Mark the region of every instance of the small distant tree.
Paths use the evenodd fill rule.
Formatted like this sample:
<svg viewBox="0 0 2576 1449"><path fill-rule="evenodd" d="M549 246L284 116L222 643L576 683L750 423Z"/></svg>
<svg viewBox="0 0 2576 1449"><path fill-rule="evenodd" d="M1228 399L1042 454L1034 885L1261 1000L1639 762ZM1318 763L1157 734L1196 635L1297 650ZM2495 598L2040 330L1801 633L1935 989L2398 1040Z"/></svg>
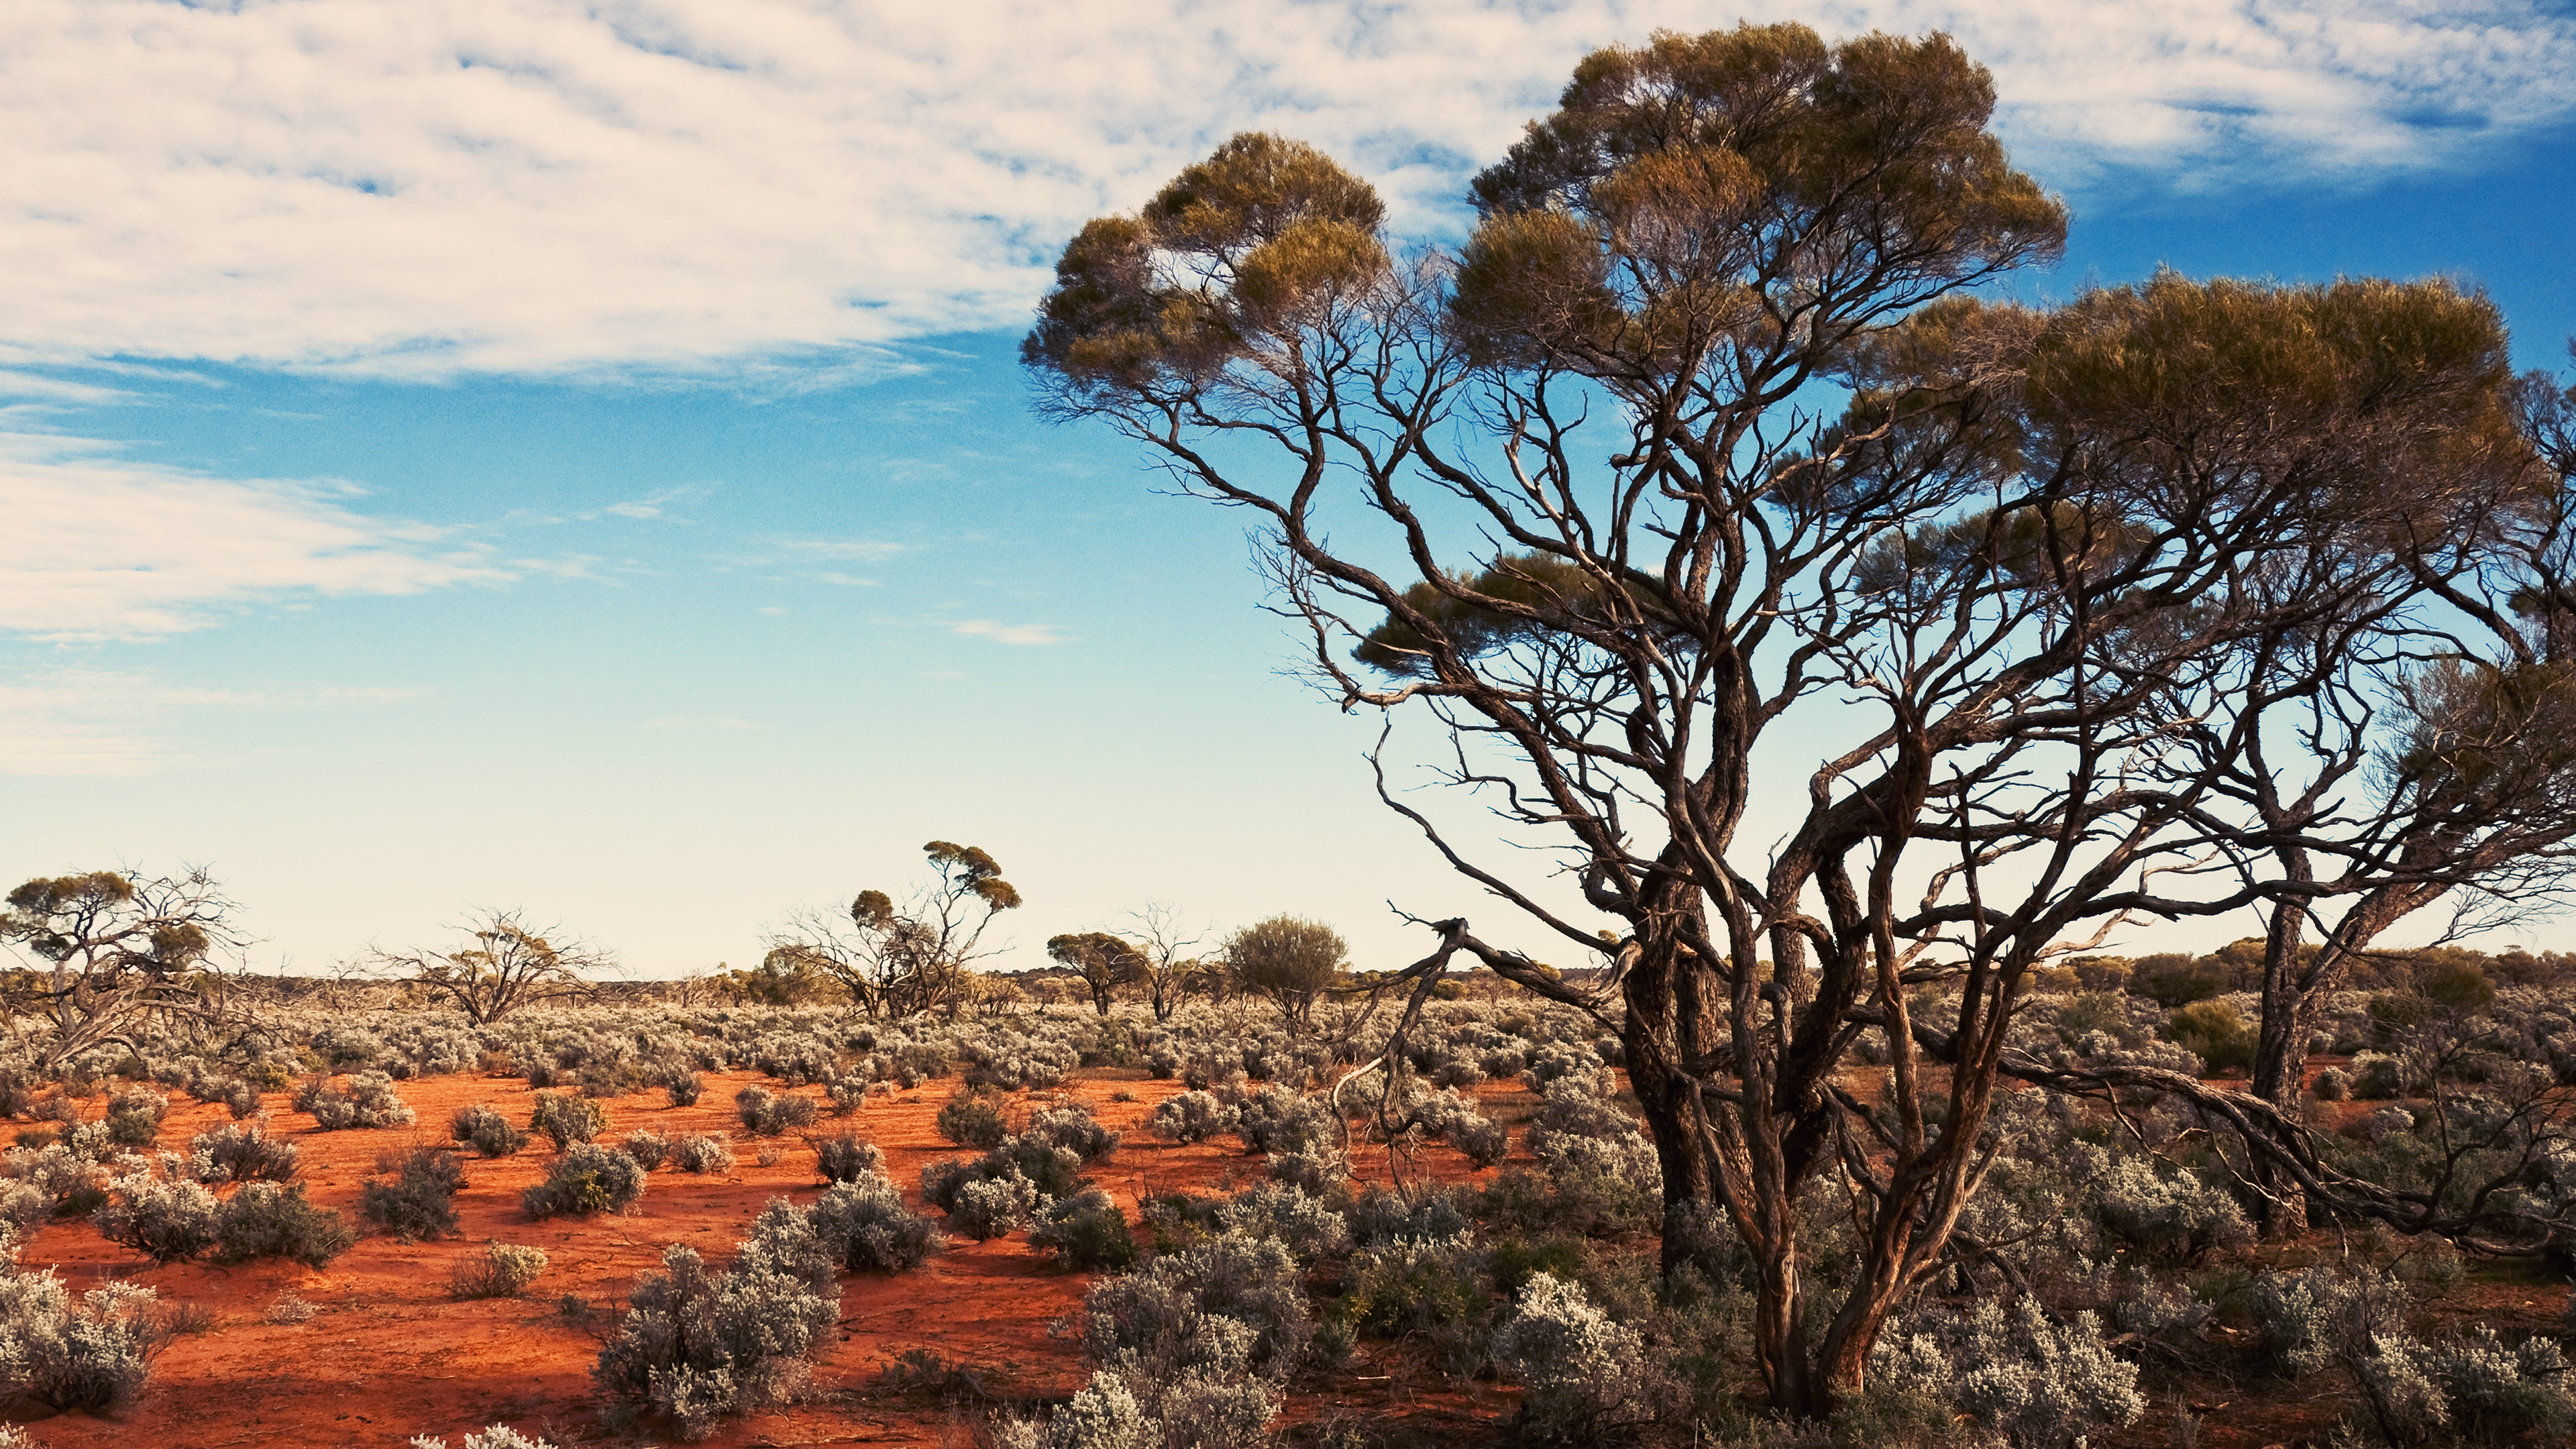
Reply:
<svg viewBox="0 0 2576 1449"><path fill-rule="evenodd" d="M1145 980L1146 956L1136 945L1108 932L1058 934L1047 941L1048 956L1073 970L1084 984L1099 1015L1106 1017L1114 1000L1117 987Z"/></svg>
<svg viewBox="0 0 2576 1449"><path fill-rule="evenodd" d="M61 1060L110 1042L129 1045L133 1028L157 1013L200 1011L208 1000L200 988L212 955L245 944L230 926L235 907L201 866L176 876L146 877L128 871L103 871L28 880L10 893L0 917L0 941L37 962L10 984L8 1010L43 1022L38 1064L48 1071Z"/></svg>
<svg viewBox="0 0 2576 1449"><path fill-rule="evenodd" d="M1347 944L1337 932L1323 923L1282 914L1241 929L1229 937L1224 947L1228 970L1238 990L1267 998L1289 1024L1302 1025L1308 1020L1315 1000L1332 984L1347 962Z"/></svg>
<svg viewBox="0 0 2576 1449"><path fill-rule="evenodd" d="M851 903L846 926L817 911L792 918L789 929L773 936L764 969L818 971L840 984L855 1006L873 1016L898 1017L932 1009L969 1005L978 998L971 963L992 953L981 944L995 916L1023 902L993 857L980 848L935 840L922 847L936 876L901 907L883 890L865 889Z"/></svg>
<svg viewBox="0 0 2576 1449"><path fill-rule="evenodd" d="M1179 914L1169 905L1155 902L1130 915L1142 960L1143 979L1157 1022L1167 1021L1185 993L1210 981L1218 973L1206 959L1190 954L1204 938L1203 934L1190 932L1180 924Z"/></svg>
<svg viewBox="0 0 2576 1449"><path fill-rule="evenodd" d="M614 966L613 953L584 942L550 940L560 927L531 928L516 909L491 911L482 923L471 927L472 945L445 952L419 950L373 953L379 968L410 981L434 997L451 1003L477 1025L491 1024L526 1006L584 998L593 990L585 976Z"/></svg>

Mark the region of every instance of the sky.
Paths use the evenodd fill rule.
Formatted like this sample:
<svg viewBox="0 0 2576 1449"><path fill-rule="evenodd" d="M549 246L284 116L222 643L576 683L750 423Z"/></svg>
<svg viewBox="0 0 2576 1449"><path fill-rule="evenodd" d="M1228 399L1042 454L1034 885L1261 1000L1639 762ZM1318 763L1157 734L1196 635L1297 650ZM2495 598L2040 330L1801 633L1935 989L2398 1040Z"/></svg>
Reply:
<svg viewBox="0 0 2576 1449"><path fill-rule="evenodd" d="M1316 697L1249 564L1242 517L1176 497L1116 438L1038 420L1013 353L1064 239L1088 216L1136 207L1169 175L1235 130L1269 128L1319 144L1381 187L1396 234L1436 242L1461 233L1465 179L1501 153L1591 47L1751 20L1803 19L1829 36L1946 29L1997 78L1999 135L2075 215L2065 263L2009 285L2040 301L2174 267L2197 277L2449 276L2497 299L2523 366L2564 370L2576 319L2576 4L2025 3L1793 5L1370 3L845 4L780 0L237 0L18 0L0 10L0 273L15 280L0 350L0 876L208 865L239 901L253 969L316 971L380 947L439 946L478 911L517 907L653 976L752 962L791 914L922 880L921 844L940 837L989 849L1029 903L999 923L1003 968L1043 964L1043 940L1161 903L1211 936L1281 910L1336 923L1365 967L1401 965L1429 948L1395 908L1547 949L1376 802L1363 756L1376 727Z"/></svg>

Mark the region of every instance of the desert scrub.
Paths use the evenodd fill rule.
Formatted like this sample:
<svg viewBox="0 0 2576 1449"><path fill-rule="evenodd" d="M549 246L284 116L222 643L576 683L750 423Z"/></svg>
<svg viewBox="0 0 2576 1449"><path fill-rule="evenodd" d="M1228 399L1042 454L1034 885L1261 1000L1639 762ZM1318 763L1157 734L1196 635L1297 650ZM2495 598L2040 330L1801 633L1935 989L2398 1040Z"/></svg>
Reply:
<svg viewBox="0 0 2576 1449"><path fill-rule="evenodd" d="M500 1112L486 1104L477 1104L457 1110L452 1120L450 1133L456 1141L470 1146L486 1159L505 1157L518 1153L527 1138Z"/></svg>
<svg viewBox="0 0 2576 1449"><path fill-rule="evenodd" d="M826 1248L845 1268L855 1272L897 1272L916 1268L944 1244L940 1233L929 1219L910 1210L898 1189L881 1175L872 1173L828 1187L809 1210L816 1234Z"/></svg>
<svg viewBox="0 0 2576 1449"><path fill-rule="evenodd" d="M2098 1320L2090 1311L2053 1319L2037 1300L2026 1296L2011 1308L1991 1298L1977 1300L1962 1318L1943 1318L1932 1304L1889 1329L1872 1350L1868 1373L1879 1391L1934 1399L2005 1439L2015 1449L2078 1449L2102 1428L2129 1425L2145 1410L2145 1399L2136 1391L2137 1367L2112 1356Z"/></svg>
<svg viewBox="0 0 2576 1449"><path fill-rule="evenodd" d="M818 1172L828 1182L850 1182L871 1174L882 1175L885 1158L882 1150L850 1133L843 1133L835 1137L819 1140L813 1144L817 1154Z"/></svg>
<svg viewBox="0 0 2576 1449"><path fill-rule="evenodd" d="M1060 1265L1072 1271L1124 1271L1136 1262L1137 1253L1126 1216L1106 1192L1094 1188L1058 1200L1045 1209L1029 1240L1033 1249L1054 1253Z"/></svg>
<svg viewBox="0 0 2576 1449"><path fill-rule="evenodd" d="M746 1128L760 1137L777 1137L792 1130L810 1126L815 1122L818 1109L813 1098L774 1094L759 1086L748 1086L737 1092L735 1099L738 1115Z"/></svg>
<svg viewBox="0 0 2576 1449"><path fill-rule="evenodd" d="M379 1229L407 1241L446 1236L457 1230L452 1198L463 1186L462 1168L449 1152L424 1146L405 1153L380 1155L376 1169L390 1178L370 1178L361 1186L361 1217Z"/></svg>
<svg viewBox="0 0 2576 1449"><path fill-rule="evenodd" d="M461 1449L557 1449L547 1440L523 1436L502 1424L494 1424L479 1433L466 1434ZM450 1449L446 1440L420 1434L409 1441L408 1449Z"/></svg>
<svg viewBox="0 0 2576 1449"><path fill-rule="evenodd" d="M158 1176L147 1166L112 1181L112 1198L96 1210L95 1223L106 1240L142 1253L159 1263L183 1262L199 1257L215 1245L221 1205L211 1191L181 1174ZM174 1155L168 1165L178 1165Z"/></svg>
<svg viewBox="0 0 2576 1449"><path fill-rule="evenodd" d="M260 1180L283 1181L291 1179L298 1169L300 1149L294 1142L269 1135L262 1123L228 1124L194 1136L191 1141L190 1174L207 1185Z"/></svg>
<svg viewBox="0 0 2576 1449"><path fill-rule="evenodd" d="M110 1140L122 1147L143 1148L153 1146L168 1106L167 1097L138 1089L126 1089L111 1098L105 1120Z"/></svg>
<svg viewBox="0 0 2576 1449"><path fill-rule="evenodd" d="M1176 1095L1159 1104L1147 1120L1146 1130L1157 1137L1176 1142L1193 1143L1236 1129L1241 1120L1241 1113L1208 1091L1190 1090Z"/></svg>
<svg viewBox="0 0 2576 1449"><path fill-rule="evenodd" d="M272 1258L288 1259L317 1270L324 1267L355 1243L357 1235L336 1210L316 1208L306 1200L304 1184L249 1183L223 1204L218 1216L214 1260L225 1265Z"/></svg>
<svg viewBox="0 0 2576 1449"><path fill-rule="evenodd" d="M577 1144L550 1164L546 1178L522 1192L522 1205L532 1218L542 1219L562 1215L586 1215L626 1209L643 1196L646 1172L623 1152L589 1143Z"/></svg>
<svg viewBox="0 0 2576 1449"><path fill-rule="evenodd" d="M484 1251L459 1260L451 1272L450 1297L459 1300L476 1300L517 1296L533 1283L547 1265L547 1254L535 1247L505 1243L497 1240L488 1240Z"/></svg>
<svg viewBox="0 0 2576 1449"><path fill-rule="evenodd" d="M1347 1218L1323 1202L1289 1184L1274 1182L1250 1188L1215 1209L1216 1224L1225 1231L1276 1240L1306 1263L1347 1253L1353 1242Z"/></svg>
<svg viewBox="0 0 2576 1449"><path fill-rule="evenodd" d="M935 1127L941 1136L956 1144L986 1150L997 1147L1009 1133L1007 1123L993 1094L978 1087L960 1087L941 1108L935 1119Z"/></svg>
<svg viewBox="0 0 2576 1449"><path fill-rule="evenodd" d="M666 1135L647 1129L636 1129L620 1141L619 1148L636 1161L639 1166L648 1172L664 1165L669 1160L673 1143Z"/></svg>
<svg viewBox="0 0 2576 1449"><path fill-rule="evenodd" d="M1097 1282L1085 1298L1089 1351L1107 1363L1132 1352L1140 1362L1185 1367L1212 1354L1223 1355L1240 1372L1277 1377L1293 1372L1314 1332L1313 1317L1300 1284L1301 1271L1293 1255L1276 1243L1227 1234L1174 1254L1156 1257L1138 1271Z"/></svg>
<svg viewBox="0 0 2576 1449"><path fill-rule="evenodd" d="M703 1091L703 1078L694 1070L680 1069L669 1074L662 1083L668 1102L675 1107L693 1106L701 1098Z"/></svg>
<svg viewBox="0 0 2576 1449"><path fill-rule="evenodd" d="M345 1086L335 1086L330 1079L318 1077L308 1081L294 1096L294 1109L312 1114L319 1130L339 1130L410 1125L415 1119L413 1110L396 1095L391 1077L380 1071L362 1071L347 1077Z"/></svg>
<svg viewBox="0 0 2576 1449"><path fill-rule="evenodd" d="M1101 1160L1113 1153L1121 1140L1121 1134L1098 1124L1088 1107L1076 1102L1066 1102L1033 1115L1023 1135L1043 1140L1072 1151L1085 1164Z"/></svg>
<svg viewBox="0 0 2576 1449"><path fill-rule="evenodd" d="M728 1136L721 1133L709 1134L683 1134L673 1141L671 1149L671 1163L680 1170L695 1174L718 1173L729 1171L735 1163Z"/></svg>
<svg viewBox="0 0 2576 1449"><path fill-rule="evenodd" d="M695 1250L676 1245L665 1252L662 1272L649 1275L630 1294L630 1310L594 1365L593 1378L602 1394L629 1416L656 1416L668 1421L683 1439L704 1438L719 1417L765 1406L785 1398L805 1380L805 1357L838 1310L795 1276L740 1267L731 1272L709 1271Z"/></svg>
<svg viewBox="0 0 2576 1449"><path fill-rule="evenodd" d="M597 1103L574 1094L542 1091L535 1096L531 1120L531 1132L547 1136L559 1152L570 1150L573 1145L590 1143L607 1127L605 1112Z"/></svg>
<svg viewBox="0 0 2576 1449"><path fill-rule="evenodd" d="M1492 1351L1495 1362L1524 1386L1523 1425L1534 1437L1575 1442L1596 1441L1617 1430L1652 1420L1654 1407L1640 1392L1643 1343L1637 1331L1610 1320L1576 1285L1544 1272L1532 1276L1515 1306L1495 1332Z"/></svg>
<svg viewBox="0 0 2576 1449"><path fill-rule="evenodd" d="M0 1404L26 1398L58 1411L106 1412L128 1402L144 1383L156 1339L150 1312L157 1298L152 1289L128 1283L111 1283L82 1295L77 1304L51 1268L32 1274L17 1269L12 1252L0 1265Z"/></svg>
<svg viewBox="0 0 2576 1449"><path fill-rule="evenodd" d="M1325 1145L1338 1137L1339 1125L1328 1105L1320 1098L1312 1097L1275 1083L1246 1099L1239 1112L1238 1128L1249 1151L1274 1155L1300 1153Z"/></svg>

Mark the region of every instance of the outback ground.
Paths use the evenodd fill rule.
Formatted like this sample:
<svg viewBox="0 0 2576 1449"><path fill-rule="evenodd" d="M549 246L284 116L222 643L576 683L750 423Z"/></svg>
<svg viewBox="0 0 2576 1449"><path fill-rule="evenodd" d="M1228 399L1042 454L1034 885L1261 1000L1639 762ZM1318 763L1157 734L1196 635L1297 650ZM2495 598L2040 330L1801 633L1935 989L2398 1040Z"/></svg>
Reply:
<svg viewBox="0 0 2576 1449"><path fill-rule="evenodd" d="M656 1171L636 1211L531 1222L518 1203L547 1160L541 1146L498 1161L465 1154L460 1238L414 1245L372 1235L320 1272L278 1262L157 1267L106 1242L86 1220L49 1224L24 1249L27 1266L57 1265L76 1290L113 1278L145 1283L196 1321L165 1348L139 1401L109 1418L67 1413L28 1424L34 1442L54 1448L404 1445L419 1432L449 1437L499 1422L564 1445L622 1441L601 1426L587 1371L630 1286L674 1242L726 1253L772 1196L808 1203L822 1190L813 1149L798 1137L748 1138L730 1103L738 1086L776 1084L754 1072L710 1073L696 1106L670 1107L658 1091L608 1100L609 1139L635 1129L733 1133L739 1162L722 1176ZM845 1278L838 1334L815 1358L811 1392L796 1407L724 1423L708 1442L716 1446L971 1445L995 1406L1062 1398L1086 1380L1077 1326L1088 1276L1059 1270L1019 1233L980 1244L961 1237L916 1273ZM1290 1398L1284 1426L1292 1443L1357 1430L1365 1443L1440 1446L1504 1441L1519 1395L1491 1379L1452 1379L1403 1345L1364 1344L1341 1378ZM2318 1444L2350 1403L2341 1379L2289 1384L2230 1375L2223 1360L2145 1363L2154 1409L2104 1443L2136 1449L2182 1443L2177 1418L2189 1414L2201 1449ZM1145 1197L1187 1190L1224 1191L1259 1179L1259 1164L1229 1137L1183 1146L1139 1130L1155 1104L1183 1088L1135 1069L1083 1069L1054 1094L1078 1100L1126 1138L1090 1175L1132 1215ZM419 1122L413 1129L320 1131L279 1092L264 1101L273 1129L296 1138L312 1200L356 1220L359 1189L381 1154L446 1141L444 1125L458 1108L482 1102L524 1122L535 1094L519 1077L438 1075L400 1085ZM2546 1330L2565 1309L2569 1288L2538 1269L2472 1262L2428 1304L2437 1328L2483 1320L2505 1330ZM961 1150L933 1129L950 1084L875 1099L847 1125L886 1151L888 1173L919 1206L918 1169ZM490 1238L544 1249L550 1265L522 1299L451 1301L450 1272ZM2332 1232L2210 1267L2218 1276L2333 1257L2343 1245ZM1516 1129L1510 1165L1530 1161L1516 1131L1538 1100L1515 1081L1477 1089L1487 1115ZM190 1136L231 1120L222 1106L173 1100L158 1145L184 1151ZM1464 1184L1483 1179L1455 1150L1432 1145L1403 1170ZM1361 1178L1383 1182L1393 1169L1382 1153L1359 1153ZM938 1372L906 1371L904 1356L928 1353ZM2366 1103L2320 1106L2350 1116Z"/></svg>

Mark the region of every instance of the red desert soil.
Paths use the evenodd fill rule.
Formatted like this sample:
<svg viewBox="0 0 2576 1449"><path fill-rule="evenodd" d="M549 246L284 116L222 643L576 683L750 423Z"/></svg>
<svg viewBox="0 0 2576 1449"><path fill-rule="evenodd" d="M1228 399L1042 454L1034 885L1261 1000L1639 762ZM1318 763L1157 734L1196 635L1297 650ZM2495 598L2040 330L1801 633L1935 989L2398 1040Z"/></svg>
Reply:
<svg viewBox="0 0 2576 1449"><path fill-rule="evenodd" d="M215 1316L211 1331L179 1337L159 1357L140 1399L111 1418L65 1413L26 1425L47 1449L222 1449L226 1446L401 1446L421 1432L449 1439L498 1422L563 1444L602 1437L587 1372L628 1286L676 1242L722 1257L773 1195L809 1204L822 1188L811 1147L790 1135L775 1166L763 1168L730 1103L738 1087L770 1081L751 1073L710 1074L697 1106L668 1107L658 1091L607 1101L609 1143L633 1129L731 1133L738 1167L722 1177L656 1170L636 1211L587 1219L529 1220L518 1201L549 1159L541 1138L516 1157L490 1161L465 1152L459 1239L409 1245L372 1234L319 1273L284 1263L155 1266L103 1240L86 1220L49 1224L25 1246L24 1266L57 1265L76 1292L115 1277L155 1287L165 1304L195 1305ZM919 1395L887 1396L875 1381L893 1354L922 1347L972 1367L995 1393L1012 1398L1070 1394L1087 1378L1074 1325L1090 1277L1058 1271L1021 1234L980 1244L960 1237L916 1273L844 1278L840 1331L815 1358L813 1395L804 1404L724 1424L709 1445L973 1444L970 1414ZM359 1189L381 1152L446 1141L445 1125L459 1107L485 1102L524 1124L534 1093L518 1078L447 1076L397 1084L419 1119L413 1128L320 1132L279 1093L266 1100L272 1129L298 1142L310 1198L356 1223ZM1084 1072L1064 1089L1126 1138L1090 1175L1133 1215L1139 1195L1257 1180L1261 1165L1227 1142L1182 1146L1144 1135L1142 1118L1181 1085L1129 1072ZM1510 1416L1512 1396L1486 1385L1456 1385L1394 1364L1357 1369L1350 1393L1292 1405L1292 1417L1421 1418L1449 1431ZM853 1119L820 1119L816 1136L852 1129L886 1151L888 1173L920 1207L916 1177L926 1161L960 1153L932 1125L953 1082L871 1101ZM454 1302L446 1295L452 1268L493 1239L543 1248L550 1264L523 1299ZM158 1145L185 1152L190 1136L230 1120L222 1107L173 1100ZM1515 1084L1496 1084L1485 1092L1498 1119L1524 1119L1533 1100ZM1462 1181L1479 1177L1456 1152L1434 1146L1415 1168ZM267 1322L273 1305L290 1292L319 1310L299 1325ZM578 1295L598 1311L588 1332L557 1312L565 1295ZM1383 1153L1360 1164L1362 1177L1384 1178Z"/></svg>

